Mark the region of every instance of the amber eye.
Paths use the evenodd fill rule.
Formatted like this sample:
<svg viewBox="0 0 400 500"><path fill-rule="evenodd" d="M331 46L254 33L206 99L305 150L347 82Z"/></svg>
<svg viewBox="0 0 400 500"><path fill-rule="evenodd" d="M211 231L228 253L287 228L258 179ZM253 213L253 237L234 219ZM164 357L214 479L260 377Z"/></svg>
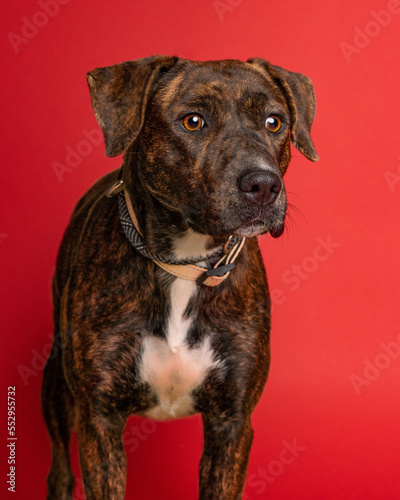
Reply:
<svg viewBox="0 0 400 500"><path fill-rule="evenodd" d="M278 116L274 115L270 115L266 120L266 127L269 132L275 133L279 131L282 125L282 121L281 120Z"/></svg>
<svg viewBox="0 0 400 500"><path fill-rule="evenodd" d="M200 129L204 126L204 121L203 119L200 115L196 114L189 114L183 118L183 124L186 129L190 131L196 131Z"/></svg>

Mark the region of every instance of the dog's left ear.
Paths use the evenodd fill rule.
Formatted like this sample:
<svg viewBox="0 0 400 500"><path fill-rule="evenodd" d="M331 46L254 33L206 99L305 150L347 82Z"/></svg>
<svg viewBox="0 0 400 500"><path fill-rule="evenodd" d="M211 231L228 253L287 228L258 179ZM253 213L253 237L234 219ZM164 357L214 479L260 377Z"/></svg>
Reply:
<svg viewBox="0 0 400 500"><path fill-rule="evenodd" d="M299 73L294 73L277 66L272 65L263 59L259 58L248 59L248 63L255 64L263 68L282 92L288 104L291 117L291 141L298 150L311 161L318 161L319 159L312 141L310 134L311 126L314 118L316 106L313 84L309 78Z"/></svg>
<svg viewBox="0 0 400 500"><path fill-rule="evenodd" d="M146 58L125 62L108 67L98 68L88 73L87 77L94 113L104 135L107 156L113 157L123 153L126 149L135 139L139 133L143 124L144 116L148 97L153 84L161 71L169 69L178 61L177 57L154 56Z"/></svg>

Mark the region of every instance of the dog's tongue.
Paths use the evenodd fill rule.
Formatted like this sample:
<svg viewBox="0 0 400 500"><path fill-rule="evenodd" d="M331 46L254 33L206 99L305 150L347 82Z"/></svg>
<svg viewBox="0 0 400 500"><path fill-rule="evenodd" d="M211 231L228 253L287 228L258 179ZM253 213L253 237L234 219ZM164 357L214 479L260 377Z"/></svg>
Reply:
<svg viewBox="0 0 400 500"><path fill-rule="evenodd" d="M277 228L273 229L270 230L270 233L273 238L277 238L281 236L283 234L284 230L284 224L283 224Z"/></svg>

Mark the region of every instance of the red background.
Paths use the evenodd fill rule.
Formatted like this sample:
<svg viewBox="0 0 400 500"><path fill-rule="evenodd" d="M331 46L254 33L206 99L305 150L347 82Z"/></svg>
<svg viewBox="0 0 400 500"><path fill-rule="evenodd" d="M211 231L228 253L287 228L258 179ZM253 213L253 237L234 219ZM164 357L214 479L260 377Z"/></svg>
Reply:
<svg viewBox="0 0 400 500"><path fill-rule="evenodd" d="M7 386L17 386L17 482L15 498L37 500L45 497L45 479L51 461L49 441L40 413L41 371L52 331L50 285L57 249L76 200L97 178L120 165L120 158L107 159L101 142L59 181L51 165L55 162L65 164L68 146L74 150L85 137L83 131L97 129L84 74L93 68L159 53L194 59L246 58L257 56L312 77L319 107L312 133L321 161L312 165L296 151L285 180L290 200L304 215L291 211L294 221L286 235L276 241L267 236L260 240L271 287L277 299L273 312L271 375L253 418L255 435L245 499L363 499L390 500L400 498L399 465L399 391L400 357L395 357L400 342L399 273L400 239L398 225L400 213L399 77L400 13L382 17L385 27L373 24L373 14L396 4L387 0L354 0L273 2L260 0L230 0L232 5L218 15L214 0L196 1L64 1L57 14L14 50L8 34L21 35L25 19L45 23L36 13L43 10L36 1L3 2L0 23L2 51L2 159L0 244L2 285L1 388L1 497L8 497L6 481ZM128 424L128 497L143 500L187 500L196 498L198 465L201 449L201 428L199 416L194 418L151 426L133 417ZM301 449L290 463L279 462L285 442L293 444L294 440ZM342 42L354 45L355 34L359 48L345 59ZM321 242L329 239L336 245L328 254L317 250ZM385 354L381 343L394 342L392 358ZM363 378L366 384L355 388L353 375ZM301 266L302 277L295 281L293 266ZM365 372L368 361L379 367ZM74 469L79 469L74 442Z"/></svg>

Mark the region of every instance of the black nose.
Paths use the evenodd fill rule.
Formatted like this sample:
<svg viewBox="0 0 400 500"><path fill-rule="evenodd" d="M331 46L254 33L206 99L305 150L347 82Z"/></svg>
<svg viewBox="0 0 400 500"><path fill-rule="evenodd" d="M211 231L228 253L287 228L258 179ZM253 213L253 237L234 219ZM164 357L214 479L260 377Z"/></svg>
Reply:
<svg viewBox="0 0 400 500"><path fill-rule="evenodd" d="M263 205L272 204L276 199L281 190L282 186L280 178L274 172L268 171L257 171L246 174L238 180L239 189L247 199L261 206Z"/></svg>

